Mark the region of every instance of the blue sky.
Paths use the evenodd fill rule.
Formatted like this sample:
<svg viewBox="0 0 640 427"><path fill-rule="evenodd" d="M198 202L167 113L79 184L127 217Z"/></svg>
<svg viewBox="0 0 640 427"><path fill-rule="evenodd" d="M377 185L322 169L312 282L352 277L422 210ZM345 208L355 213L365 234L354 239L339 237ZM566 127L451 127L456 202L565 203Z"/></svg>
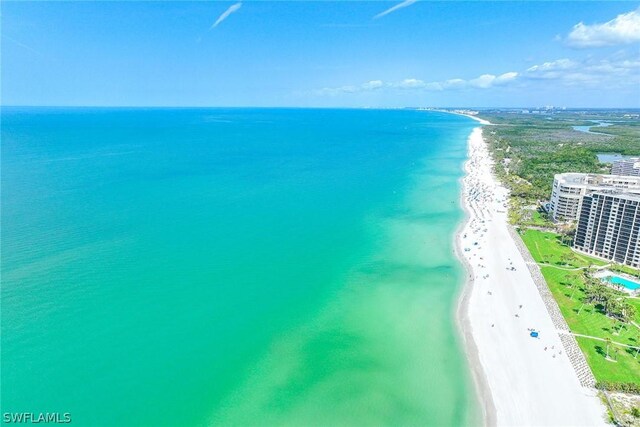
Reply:
<svg viewBox="0 0 640 427"><path fill-rule="evenodd" d="M274 2L260 1L226 2L1 2L2 105L286 106L359 107L444 106L497 106L640 107L640 2L433 2L409 0L402 2Z"/></svg>

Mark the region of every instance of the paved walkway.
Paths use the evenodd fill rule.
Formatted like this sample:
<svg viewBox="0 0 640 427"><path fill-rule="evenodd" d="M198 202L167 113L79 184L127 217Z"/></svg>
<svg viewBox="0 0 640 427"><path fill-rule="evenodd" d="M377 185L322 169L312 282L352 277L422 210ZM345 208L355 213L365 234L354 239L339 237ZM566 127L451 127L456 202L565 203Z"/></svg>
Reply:
<svg viewBox="0 0 640 427"><path fill-rule="evenodd" d="M606 342L606 339L599 337L592 336L581 334L570 332L563 331L559 331L559 333L569 333L574 336L578 337L582 337L596 340L604 342ZM636 346L629 345L615 341L612 340L611 343L620 346L633 349L636 350L640 350L640 347Z"/></svg>

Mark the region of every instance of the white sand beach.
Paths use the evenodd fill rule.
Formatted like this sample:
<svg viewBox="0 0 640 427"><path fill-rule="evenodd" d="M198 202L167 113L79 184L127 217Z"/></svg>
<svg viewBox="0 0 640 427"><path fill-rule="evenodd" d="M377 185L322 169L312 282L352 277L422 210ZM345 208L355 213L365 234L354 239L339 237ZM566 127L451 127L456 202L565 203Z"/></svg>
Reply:
<svg viewBox="0 0 640 427"><path fill-rule="evenodd" d="M488 149L482 137L482 130L478 126L469 137L469 159L465 165L467 174L463 180L463 204L468 215L467 221L457 237L458 253L468 266L469 278L462 295L458 315L464 334L464 339L484 409L486 424L505 426L588 426L605 425L605 409L593 389L582 387L566 353L555 327L523 258L509 232L507 220L507 190L497 182L492 173L492 164ZM540 332L538 339L530 336L530 329Z"/></svg>

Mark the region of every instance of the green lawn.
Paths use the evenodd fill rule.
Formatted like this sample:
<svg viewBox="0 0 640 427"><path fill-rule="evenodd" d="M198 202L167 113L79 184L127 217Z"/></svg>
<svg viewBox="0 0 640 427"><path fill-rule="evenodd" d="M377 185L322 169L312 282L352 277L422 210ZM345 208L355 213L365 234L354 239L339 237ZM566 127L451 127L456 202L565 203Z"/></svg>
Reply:
<svg viewBox="0 0 640 427"><path fill-rule="evenodd" d="M609 338L615 341L630 345L638 345L638 336L640 336L640 330L632 325L623 324L603 314L591 304L583 304L584 292L584 283L580 277L571 276L572 272L561 270L551 267L542 267L541 269L547 283L559 306L562 313L573 332L603 338Z"/></svg>
<svg viewBox="0 0 640 427"><path fill-rule="evenodd" d="M627 348L611 345L609 351L609 355L615 362L609 361L605 358L606 344L607 343L587 338L577 337L577 341L585 356L595 376L597 381L620 382L634 382L640 384L640 356L635 359L636 351Z"/></svg>
<svg viewBox="0 0 640 427"><path fill-rule="evenodd" d="M541 271L572 332L606 339L610 337L612 341L634 346L640 345L640 330L632 324L623 324L605 315L596 307L584 303L584 283L581 270L572 269L606 264L603 261L573 253L570 248L562 244L557 234L532 230L528 230L522 234L522 238L537 262L550 265L541 265ZM606 360L602 349L607 347L604 342L591 339L578 337L578 341L598 381L634 382L640 385L640 355L636 361L633 350L628 352L624 347L619 347L617 363ZM640 299L627 298L637 308L636 322L640 323ZM620 298L626 298L626 294L620 293ZM610 355L614 354L612 349Z"/></svg>
<svg viewBox="0 0 640 427"><path fill-rule="evenodd" d="M638 324L640 325L640 299L638 298L627 298L627 302L628 302L634 306L636 310L636 315L634 321Z"/></svg>
<svg viewBox="0 0 640 427"><path fill-rule="evenodd" d="M593 265L601 266L608 263L604 261L579 254L573 251L567 246L562 244L559 235L554 233L535 230L526 230L521 236L535 260L540 263L545 263L567 268L586 267Z"/></svg>

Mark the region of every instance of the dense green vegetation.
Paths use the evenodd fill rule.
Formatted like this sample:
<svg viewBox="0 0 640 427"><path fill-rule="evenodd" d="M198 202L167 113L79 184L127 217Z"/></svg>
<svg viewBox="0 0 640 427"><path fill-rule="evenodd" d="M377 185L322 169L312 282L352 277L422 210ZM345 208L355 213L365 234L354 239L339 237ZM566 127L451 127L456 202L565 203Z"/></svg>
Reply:
<svg viewBox="0 0 640 427"><path fill-rule="evenodd" d="M640 300L633 298L622 292L604 286L585 273L591 267L604 265L603 261L573 253L569 247L563 244L559 235L530 229L521 233L522 238L534 258L541 266L542 273L572 332L594 338L578 337L578 342L598 382L620 383L633 383L640 387L640 357L637 357L637 350L622 345L636 346L640 345L640 329L630 322L640 320ZM626 316L621 312L627 310Z"/></svg>
<svg viewBox="0 0 640 427"><path fill-rule="evenodd" d="M553 226L546 214L540 211L540 209L526 209L521 211L521 215L520 220L522 225L536 227L549 227Z"/></svg>
<svg viewBox="0 0 640 427"><path fill-rule="evenodd" d="M484 127L484 135L496 160L496 173L512 191L514 208L518 209L549 198L554 174L565 172L610 172L610 165L599 163L596 154L608 152L629 155L640 155L640 121L636 118L626 117L624 113L612 111L604 112L557 112L537 115L496 111L484 111L479 115L495 125ZM587 133L574 130L572 126L596 126L597 122L592 120L613 120L617 124L606 127L592 127L591 130L599 133ZM514 215L514 220L518 223L522 216Z"/></svg>
<svg viewBox="0 0 640 427"><path fill-rule="evenodd" d="M591 130L599 133L616 136L620 138L631 140L635 139L637 141L640 135L640 123L631 121L621 125L614 125L605 127L591 128ZM622 154L629 155L638 154L634 148L633 144L626 144L619 147L614 147Z"/></svg>

